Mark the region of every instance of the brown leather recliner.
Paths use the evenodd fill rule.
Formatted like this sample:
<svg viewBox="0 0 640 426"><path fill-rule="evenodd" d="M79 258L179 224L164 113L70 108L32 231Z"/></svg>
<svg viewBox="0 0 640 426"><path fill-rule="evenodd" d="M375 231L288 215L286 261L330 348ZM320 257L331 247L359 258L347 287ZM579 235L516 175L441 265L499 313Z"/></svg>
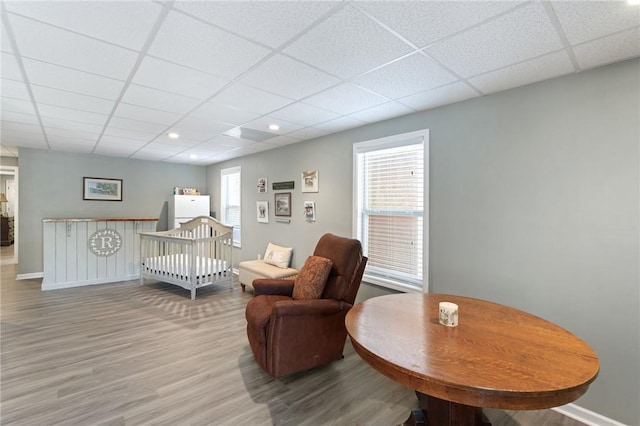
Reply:
<svg viewBox="0 0 640 426"><path fill-rule="evenodd" d="M310 369L342 358L347 334L344 321L347 313L353 304L363 275L367 260L362 254L362 246L358 240L326 234L317 242L314 255L330 259L333 263L321 298L309 300L294 300L292 297L295 280L255 279L253 283L255 297L249 301L246 307L247 333L251 349L258 364L269 374L275 378Z"/></svg>

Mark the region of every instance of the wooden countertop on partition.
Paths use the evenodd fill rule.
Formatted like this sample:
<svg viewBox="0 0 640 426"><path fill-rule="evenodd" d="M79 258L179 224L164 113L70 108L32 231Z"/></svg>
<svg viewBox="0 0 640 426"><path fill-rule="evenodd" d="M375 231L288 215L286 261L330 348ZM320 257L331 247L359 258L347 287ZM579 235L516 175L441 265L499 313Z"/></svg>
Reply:
<svg viewBox="0 0 640 426"><path fill-rule="evenodd" d="M42 222L96 222L107 221L111 222L132 221L158 221L158 218L152 218L148 217L144 218L136 218L138 217L131 218L124 217L120 218L48 218L42 219Z"/></svg>

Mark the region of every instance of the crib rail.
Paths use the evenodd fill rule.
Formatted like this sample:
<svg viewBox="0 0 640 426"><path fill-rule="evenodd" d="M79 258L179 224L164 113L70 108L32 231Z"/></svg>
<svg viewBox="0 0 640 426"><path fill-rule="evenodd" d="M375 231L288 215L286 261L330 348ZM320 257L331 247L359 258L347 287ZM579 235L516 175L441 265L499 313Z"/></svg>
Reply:
<svg viewBox="0 0 640 426"><path fill-rule="evenodd" d="M191 298L194 299L196 289L209 284L227 282L232 288L232 227L224 225L212 218L203 216L186 223L173 230L140 234L141 266L140 282L144 284L144 278L151 278L178 285L191 291Z"/></svg>

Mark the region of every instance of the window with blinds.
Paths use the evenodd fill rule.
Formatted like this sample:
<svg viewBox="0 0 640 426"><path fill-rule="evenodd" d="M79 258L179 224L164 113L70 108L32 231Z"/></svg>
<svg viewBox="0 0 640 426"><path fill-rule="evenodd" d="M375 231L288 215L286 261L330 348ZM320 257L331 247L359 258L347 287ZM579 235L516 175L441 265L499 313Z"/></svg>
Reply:
<svg viewBox="0 0 640 426"><path fill-rule="evenodd" d="M241 167L221 169L221 221L225 224L233 226L233 244L237 247L241 246Z"/></svg>
<svg viewBox="0 0 640 426"><path fill-rule="evenodd" d="M426 269L428 240L427 235L428 219L425 214L425 205L428 174L425 166L428 149L428 130L354 144L354 200L356 216L354 222L354 231L357 237L362 243L365 254L369 259L366 272L366 279L375 284L401 290L422 290L427 286L423 284Z"/></svg>

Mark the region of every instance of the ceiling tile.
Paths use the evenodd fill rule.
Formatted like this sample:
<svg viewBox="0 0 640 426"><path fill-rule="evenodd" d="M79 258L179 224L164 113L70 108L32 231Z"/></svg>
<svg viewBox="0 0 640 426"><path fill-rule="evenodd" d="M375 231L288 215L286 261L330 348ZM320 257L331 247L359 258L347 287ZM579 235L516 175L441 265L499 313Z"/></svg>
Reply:
<svg viewBox="0 0 640 426"><path fill-rule="evenodd" d="M446 105L451 103L458 102L479 96L480 94L463 82L456 82L449 85L423 92L412 95L399 99L398 101L414 109L419 111Z"/></svg>
<svg viewBox="0 0 640 426"><path fill-rule="evenodd" d="M228 151L229 147L216 142L205 142L191 149L204 154L208 152L208 155L214 155L222 153Z"/></svg>
<svg viewBox="0 0 640 426"><path fill-rule="evenodd" d="M132 80L133 83L154 88L160 89L182 95L203 100L211 96L230 81L210 74L163 60L154 58L146 55Z"/></svg>
<svg viewBox="0 0 640 426"><path fill-rule="evenodd" d="M108 115L79 110L44 104L40 103L38 107L40 114L43 118L46 117L92 124L101 126L105 124L108 117Z"/></svg>
<svg viewBox="0 0 640 426"><path fill-rule="evenodd" d="M95 149L94 153L100 155L114 156L127 157L135 153L138 148L130 146L118 144L103 143L101 142Z"/></svg>
<svg viewBox="0 0 640 426"><path fill-rule="evenodd" d="M340 117L340 118L322 123L315 126L314 127L331 132L337 132L361 126L367 123L348 117Z"/></svg>
<svg viewBox="0 0 640 426"><path fill-rule="evenodd" d="M15 32L18 48L23 56L105 76L122 79L127 78L138 56L135 52L100 41L28 19L13 15L10 19ZM78 52L82 52L81 56Z"/></svg>
<svg viewBox="0 0 640 426"><path fill-rule="evenodd" d="M23 77L14 55L9 53L2 52L0 59L1 73L1 77L4 79L9 79L17 81L23 81Z"/></svg>
<svg viewBox="0 0 640 426"><path fill-rule="evenodd" d="M106 128L103 136L108 136L113 138L126 139L133 141L141 142L142 141L146 143L153 140L157 137L159 133L152 133L142 132L125 129L110 126Z"/></svg>
<svg viewBox="0 0 640 426"><path fill-rule="evenodd" d="M264 116L243 125L244 127L278 135L289 133L301 129L305 126L285 120L278 118L270 116ZM276 124L279 126L279 130L273 130L269 129L269 125Z"/></svg>
<svg viewBox="0 0 640 426"><path fill-rule="evenodd" d="M58 106L80 110L85 110L89 112L104 114L110 114L114 104L113 101L104 99L51 88L32 84L31 87L36 102L45 104Z"/></svg>
<svg viewBox="0 0 640 426"><path fill-rule="evenodd" d="M220 135L211 139L208 143L216 144L220 146L231 148L236 148L245 147L255 143L254 141L243 139L233 137L225 135Z"/></svg>
<svg viewBox="0 0 640 426"><path fill-rule="evenodd" d="M122 81L79 71L64 67L24 58L23 60L26 72L30 83L91 96L115 100L119 95L124 85Z"/></svg>
<svg viewBox="0 0 640 426"><path fill-rule="evenodd" d="M96 38L137 50L141 49L149 33L161 10L161 6L147 1L93 1L89 2L75 1L5 1L8 10L17 14L40 20L49 23Z"/></svg>
<svg viewBox="0 0 640 426"><path fill-rule="evenodd" d="M639 56L640 54L640 27L587 43L575 47L574 51L577 61L582 69L590 68Z"/></svg>
<svg viewBox="0 0 640 426"><path fill-rule="evenodd" d="M204 120L193 117L185 117L171 129L185 137L190 139L203 141L209 139L235 127L235 125L227 123L222 123L211 120Z"/></svg>
<svg viewBox="0 0 640 426"><path fill-rule="evenodd" d="M13 98L2 96L0 99L0 111L5 112L11 112L27 114L34 115L36 114L35 110L31 101Z"/></svg>
<svg viewBox="0 0 640 426"><path fill-rule="evenodd" d="M162 161L166 159L173 154L170 152L159 151L152 149L142 148L129 157L140 160L155 161Z"/></svg>
<svg viewBox="0 0 640 426"><path fill-rule="evenodd" d="M341 2L328 1L322 2L208 2L189 1L191 2L177 2L174 8L184 11L214 24L229 31L242 35L253 40L273 47L277 47L286 42Z"/></svg>
<svg viewBox="0 0 640 426"><path fill-rule="evenodd" d="M522 63L491 72L469 79L469 82L485 94L501 91L570 73L574 70L573 65L565 50L554 53Z"/></svg>
<svg viewBox="0 0 640 426"><path fill-rule="evenodd" d="M306 126L311 126L315 124L337 118L339 115L335 113L302 103L298 102L270 114L271 117L284 120Z"/></svg>
<svg viewBox="0 0 640 426"><path fill-rule="evenodd" d="M199 145L203 141L187 138L183 135L176 139L169 138L167 134L162 134L157 137L152 143L157 143L167 145L174 147L181 147L182 150L193 147Z"/></svg>
<svg viewBox="0 0 640 426"><path fill-rule="evenodd" d="M103 126L94 124L88 123L79 122L74 120L66 120L57 118L49 117L42 117L43 124L48 132L50 128L60 129L72 132L76 131L96 134L100 134L103 130Z"/></svg>
<svg viewBox="0 0 640 426"><path fill-rule="evenodd" d="M117 117L126 118L135 120L144 121L151 123L169 125L173 124L181 118L181 115L168 112L128 104L120 103L117 108L114 114Z"/></svg>
<svg viewBox="0 0 640 426"><path fill-rule="evenodd" d="M212 102L207 102L191 113L190 116L202 119L239 125L259 117L259 114L258 114L227 106L211 101Z"/></svg>
<svg viewBox="0 0 640 426"><path fill-rule="evenodd" d="M1 115L1 119L4 121L33 125L38 125L40 124L36 115L34 114L28 114L16 112L8 111L2 111Z"/></svg>
<svg viewBox="0 0 640 426"><path fill-rule="evenodd" d="M52 127L46 127L45 131L48 137L53 136L64 138L74 138L89 139L93 141L97 141L99 137L99 133L86 132L77 130L73 130L63 129Z"/></svg>
<svg viewBox="0 0 640 426"><path fill-rule="evenodd" d="M302 141L302 140L306 138L300 138L292 136L292 135L300 131L296 131L286 135L281 135L271 139L270 139L264 143L268 145L272 145L281 146L288 145ZM322 131L315 129L319 132L323 132Z"/></svg>
<svg viewBox="0 0 640 426"><path fill-rule="evenodd" d="M560 50L563 46L541 3L531 3L470 30L437 43L425 50L436 59L461 76L468 77L493 70L555 51Z"/></svg>
<svg viewBox="0 0 640 426"><path fill-rule="evenodd" d="M640 8L630 5L624 1L552 1L551 4L570 43L576 44L588 41L627 29L640 26Z"/></svg>
<svg viewBox="0 0 640 426"><path fill-rule="evenodd" d="M17 132L11 131L3 131L2 137L2 141L3 145L14 145L22 147L40 149L49 149L49 148L42 134L29 133L25 134Z"/></svg>
<svg viewBox="0 0 640 426"><path fill-rule="evenodd" d="M143 149L147 149L174 154L183 151L187 148L183 145L173 143L169 143L155 142L155 141L146 145Z"/></svg>
<svg viewBox="0 0 640 426"><path fill-rule="evenodd" d="M269 50L246 40L176 12L170 12L165 22L159 31L149 51L151 55L178 63L225 78L235 78L268 54Z"/></svg>
<svg viewBox="0 0 640 426"><path fill-rule="evenodd" d="M276 55L242 78L242 83L274 93L279 95L298 100L305 97L339 83L340 80L325 73L302 63L282 55Z"/></svg>
<svg viewBox="0 0 640 426"><path fill-rule="evenodd" d="M96 137L89 137L75 136L75 137L51 135L52 134L47 133L47 137L49 142L53 149L55 149L62 145L71 144L82 145L90 147L92 150L96 143Z"/></svg>
<svg viewBox="0 0 640 426"><path fill-rule="evenodd" d="M346 83L312 96L304 100L304 103L315 106L341 114L347 115L357 111L369 108L384 103L388 102L388 100L363 89L352 84Z"/></svg>
<svg viewBox="0 0 640 426"><path fill-rule="evenodd" d="M54 142L50 141L49 143L52 149L61 151L65 151L79 153L92 153L94 146L94 144L82 142L83 141L73 141L68 139L62 140L56 139Z"/></svg>
<svg viewBox="0 0 640 426"><path fill-rule="evenodd" d="M0 35L1 51L7 53L14 54L13 48L10 42L9 36L5 25L1 25L3 26L0 26Z"/></svg>
<svg viewBox="0 0 640 426"><path fill-rule="evenodd" d="M443 85L454 81L458 79L441 67L434 61L419 53L416 53L366 74L353 80L352 83L365 87L391 99L395 99Z"/></svg>
<svg viewBox="0 0 640 426"><path fill-rule="evenodd" d="M18 81L6 79L3 78L0 82L0 93L4 96L17 99L27 100L31 99L28 91L23 81Z"/></svg>
<svg viewBox="0 0 640 426"><path fill-rule="evenodd" d="M195 108L202 101L200 100L164 91L131 84L127 88L126 92L122 98L122 102L125 103L180 114L184 114Z"/></svg>
<svg viewBox="0 0 640 426"><path fill-rule="evenodd" d="M33 125L13 122L5 121L0 121L0 127L3 136L8 132L12 132L18 134L33 134L43 136L42 128L38 125Z"/></svg>
<svg viewBox="0 0 640 426"><path fill-rule="evenodd" d="M350 117L364 122L371 123L396 117L414 112L414 110L406 106L394 101L392 101L367 109L348 115Z"/></svg>
<svg viewBox="0 0 640 426"><path fill-rule="evenodd" d="M234 84L224 90L214 98L215 102L257 113L262 115L283 107L295 101L289 98L277 95L258 89L244 85Z"/></svg>
<svg viewBox="0 0 640 426"><path fill-rule="evenodd" d="M168 126L164 124L159 124L153 123L137 120L133 120L125 118L119 117L112 117L109 123L109 128L115 128L156 135L164 131Z"/></svg>
<svg viewBox="0 0 640 426"><path fill-rule="evenodd" d="M295 138L301 140L305 140L317 138L323 136L330 134L330 132L312 127L307 127L287 134L287 136ZM270 143L274 143L273 139L268 142Z"/></svg>
<svg viewBox="0 0 640 426"><path fill-rule="evenodd" d="M150 141L141 139L132 139L126 138L105 134L101 138L98 147L105 146L121 146L130 149L136 150L147 144Z"/></svg>
<svg viewBox="0 0 640 426"><path fill-rule="evenodd" d="M356 3L357 6L362 8L419 47L423 47L429 44L479 23L493 16L512 8L522 2L514 1L415 1L408 8L406 2L394 2L366 1Z"/></svg>
<svg viewBox="0 0 640 426"><path fill-rule="evenodd" d="M292 56L342 78L349 78L395 59L411 51L408 45L378 25L367 16L351 7L345 7L320 24L313 28L284 50L285 54Z"/></svg>

